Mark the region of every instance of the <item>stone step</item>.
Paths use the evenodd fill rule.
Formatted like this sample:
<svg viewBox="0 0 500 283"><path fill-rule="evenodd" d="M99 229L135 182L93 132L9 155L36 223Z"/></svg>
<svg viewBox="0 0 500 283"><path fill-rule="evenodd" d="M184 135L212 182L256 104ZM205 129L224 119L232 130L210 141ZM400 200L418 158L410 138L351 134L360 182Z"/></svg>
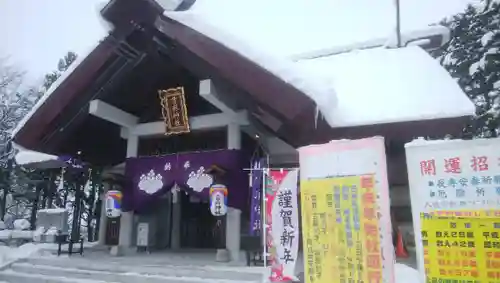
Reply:
<svg viewBox="0 0 500 283"><path fill-rule="evenodd" d="M11 270L18 273L29 274L39 274L47 276L54 276L92 280L102 280L106 282L134 283L138 282L151 283L200 283L204 282L209 283L237 283L235 282L248 283L259 282L258 280L226 279L225 277L215 278L199 277L192 274L187 274L184 276L174 275L160 275L141 272L142 273L136 273L131 271L125 272L98 271L94 270L75 268L62 267L45 265L36 265L29 263L16 263L11 266Z"/></svg>
<svg viewBox="0 0 500 283"><path fill-rule="evenodd" d="M7 270L3 271L0 271L0 277L1 283L31 283L35 282L40 283L120 283L118 282L113 282L98 280L81 279L77 278L71 278L55 276L48 276L35 273L30 274L17 272L12 270Z"/></svg>
<svg viewBox="0 0 500 283"><path fill-rule="evenodd" d="M94 272L104 272L116 274L137 274L140 276L154 276L178 278L199 278L219 280L236 280L239 282L260 282L263 275L264 269L257 267L232 267L218 266L174 265L165 264L152 266L140 261L135 265L131 265L129 261L125 264L120 262L105 261L101 260L97 261L76 257L69 258L55 257L42 257L40 258L32 258L28 259L26 264L22 264L18 263L13 265L13 268L22 267L28 264L38 266L44 266L77 269L75 270Z"/></svg>

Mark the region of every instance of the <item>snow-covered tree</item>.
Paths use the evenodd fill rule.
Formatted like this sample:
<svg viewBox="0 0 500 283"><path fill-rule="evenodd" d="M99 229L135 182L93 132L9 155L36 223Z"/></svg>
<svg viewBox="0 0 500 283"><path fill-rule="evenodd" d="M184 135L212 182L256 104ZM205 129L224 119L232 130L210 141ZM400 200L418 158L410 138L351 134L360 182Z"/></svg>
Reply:
<svg viewBox="0 0 500 283"><path fill-rule="evenodd" d="M0 165L4 166L11 155L13 147L9 146L10 140L10 133L11 131L19 121L31 108L41 96L41 93L35 88L23 88L22 84L23 82L24 73L10 64L7 59L0 59L0 155Z"/></svg>
<svg viewBox="0 0 500 283"><path fill-rule="evenodd" d="M49 89L52 84L61 76L77 58L77 54L71 51L69 51L64 57L59 60L57 70L49 73L45 75L45 79L43 85L45 91Z"/></svg>
<svg viewBox="0 0 500 283"><path fill-rule="evenodd" d="M464 133L476 137L497 137L500 133L500 4L499 0L483 0L479 4L467 7L466 11L440 23L451 28L451 40L441 48L435 51L433 55L437 57L445 68L449 71L476 106L476 115L464 129Z"/></svg>
<svg viewBox="0 0 500 283"><path fill-rule="evenodd" d="M7 59L1 59L0 62L0 217L3 218L8 205L8 199L13 191L12 180L13 175L12 170L14 166L13 161L14 150L11 139L11 132L24 115L25 116L34 104L40 98L41 94L37 89L23 87L23 79L24 73L10 64Z"/></svg>
<svg viewBox="0 0 500 283"><path fill-rule="evenodd" d="M58 62L58 70L50 73L45 76L43 86L36 88L27 88L23 83L23 73L10 64L7 59L0 60L0 174L0 216L3 220L6 213L15 218L26 218L31 211L34 195L45 197L49 193L44 191L40 193L35 194L35 187L29 184L29 180L33 173L28 170L23 170L15 165L13 161L14 151L11 138L11 132L17 124L31 109L37 101L48 89L68 68L76 59L77 55L73 52L69 52ZM45 207L46 203L43 201L38 201L40 207Z"/></svg>
<svg viewBox="0 0 500 283"><path fill-rule="evenodd" d="M65 72L68 68L77 58L77 54L71 51L69 51L64 57L59 60L58 65L58 71L61 72Z"/></svg>

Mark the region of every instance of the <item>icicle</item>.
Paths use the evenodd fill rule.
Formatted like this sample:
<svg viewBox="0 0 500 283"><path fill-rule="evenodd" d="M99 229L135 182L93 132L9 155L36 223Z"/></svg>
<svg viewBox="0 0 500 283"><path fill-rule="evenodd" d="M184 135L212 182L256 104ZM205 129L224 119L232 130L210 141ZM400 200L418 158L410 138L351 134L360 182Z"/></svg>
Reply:
<svg viewBox="0 0 500 283"><path fill-rule="evenodd" d="M315 113L315 129L317 129L317 127L319 116L320 111L318 106L316 104Z"/></svg>

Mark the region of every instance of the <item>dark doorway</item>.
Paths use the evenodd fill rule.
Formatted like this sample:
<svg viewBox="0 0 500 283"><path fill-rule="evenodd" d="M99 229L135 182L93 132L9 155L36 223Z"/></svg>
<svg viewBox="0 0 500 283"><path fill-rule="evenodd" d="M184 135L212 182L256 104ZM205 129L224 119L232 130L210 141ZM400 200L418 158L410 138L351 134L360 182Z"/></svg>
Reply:
<svg viewBox="0 0 500 283"><path fill-rule="evenodd" d="M181 206L180 237L180 247L184 249L213 249L225 247L225 223L224 219L218 223L217 219L210 213L208 201L198 199L188 194L181 190L178 194L178 200ZM174 219L174 206L172 194L168 192L164 195L160 196L149 206L147 211L142 211L138 216L139 223L149 223L150 227L150 232L155 234L150 236L151 244L150 248L157 250L170 249L171 247Z"/></svg>
<svg viewBox="0 0 500 283"><path fill-rule="evenodd" d="M172 193L166 193L165 195L161 196L154 210L156 214L156 248L161 249L166 249L171 247L171 241L172 219Z"/></svg>
<svg viewBox="0 0 500 283"><path fill-rule="evenodd" d="M217 219L210 213L208 200L200 200L188 194L181 192L182 213L181 230L181 247L191 249L216 249L225 241L225 223L221 223L221 225L217 226Z"/></svg>
<svg viewBox="0 0 500 283"><path fill-rule="evenodd" d="M117 246L119 243L120 222L120 218L109 218L109 217L105 220L107 221L106 226L106 231L105 244L108 246Z"/></svg>

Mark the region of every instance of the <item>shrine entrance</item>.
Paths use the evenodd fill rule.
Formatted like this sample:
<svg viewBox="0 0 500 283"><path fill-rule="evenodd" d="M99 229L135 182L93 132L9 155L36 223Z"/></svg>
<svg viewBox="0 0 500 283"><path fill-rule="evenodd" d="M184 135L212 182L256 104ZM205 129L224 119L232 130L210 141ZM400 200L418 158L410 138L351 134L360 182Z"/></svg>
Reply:
<svg viewBox="0 0 500 283"><path fill-rule="evenodd" d="M179 201L181 202L182 211L181 214L181 227L180 231L181 247L191 249L214 249L222 247L225 248L225 226L220 222L218 226L217 219L210 212L208 200L201 200L195 196L181 192Z"/></svg>
<svg viewBox="0 0 500 283"><path fill-rule="evenodd" d="M225 246L225 222L221 220L218 224L216 219L210 212L208 200L202 200L181 190L173 190L167 192L161 196L145 210L138 214L136 226L136 231L141 223L147 223L149 235L149 248L153 250L177 249L215 249Z"/></svg>

